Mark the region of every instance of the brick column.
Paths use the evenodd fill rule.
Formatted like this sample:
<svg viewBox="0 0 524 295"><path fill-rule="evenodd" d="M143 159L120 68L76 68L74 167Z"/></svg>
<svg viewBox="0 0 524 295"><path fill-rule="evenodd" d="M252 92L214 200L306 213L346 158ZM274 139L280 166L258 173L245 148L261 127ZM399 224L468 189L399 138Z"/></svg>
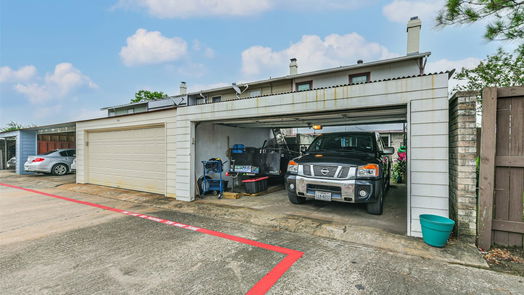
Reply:
<svg viewBox="0 0 524 295"><path fill-rule="evenodd" d="M476 174L477 140L476 117L476 94L471 92L458 92L449 100L449 155L450 215L456 222L456 226L455 230L458 237L463 240L474 242L477 234L477 207Z"/></svg>

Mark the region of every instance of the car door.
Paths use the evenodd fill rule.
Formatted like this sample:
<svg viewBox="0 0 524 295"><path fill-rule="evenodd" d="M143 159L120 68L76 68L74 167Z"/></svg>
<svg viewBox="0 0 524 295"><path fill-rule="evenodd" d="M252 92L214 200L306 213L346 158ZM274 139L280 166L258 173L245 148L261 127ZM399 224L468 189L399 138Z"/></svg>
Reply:
<svg viewBox="0 0 524 295"><path fill-rule="evenodd" d="M74 158L75 152L74 150L64 150L59 153L62 158L61 160L65 163L70 167L72 163Z"/></svg>

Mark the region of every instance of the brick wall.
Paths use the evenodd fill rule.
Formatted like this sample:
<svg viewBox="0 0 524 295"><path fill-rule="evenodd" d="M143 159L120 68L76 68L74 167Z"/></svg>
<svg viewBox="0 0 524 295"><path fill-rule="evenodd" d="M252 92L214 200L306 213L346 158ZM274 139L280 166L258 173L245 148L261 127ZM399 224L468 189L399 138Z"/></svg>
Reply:
<svg viewBox="0 0 524 295"><path fill-rule="evenodd" d="M476 97L474 93L468 92L459 92L452 97L449 102L449 146L450 200L450 216L457 222L455 232L459 238L467 241L474 242L477 234L477 208L476 175L477 139L476 118Z"/></svg>

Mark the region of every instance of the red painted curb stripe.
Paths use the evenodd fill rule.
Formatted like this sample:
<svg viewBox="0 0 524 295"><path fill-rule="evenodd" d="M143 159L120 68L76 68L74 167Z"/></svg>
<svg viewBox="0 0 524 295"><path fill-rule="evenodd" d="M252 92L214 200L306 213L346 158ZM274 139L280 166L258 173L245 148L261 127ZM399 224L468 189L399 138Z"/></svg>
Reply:
<svg viewBox="0 0 524 295"><path fill-rule="evenodd" d="M145 219L164 224L194 231L209 235L219 237L240 243L287 255L283 259L249 290L246 294L252 295L265 294L296 261L301 258L304 253L300 251L264 243L216 231L184 224L173 221L144 214L127 211L98 204L61 196L51 194L31 189L0 183L0 185L7 187L21 190L76 203L114 212Z"/></svg>
<svg viewBox="0 0 524 295"><path fill-rule="evenodd" d="M289 254L282 260L272 269L260 280L245 294L250 295L266 294L272 287L280 278L296 261L302 257L303 253L304 252L296 251L298 253Z"/></svg>

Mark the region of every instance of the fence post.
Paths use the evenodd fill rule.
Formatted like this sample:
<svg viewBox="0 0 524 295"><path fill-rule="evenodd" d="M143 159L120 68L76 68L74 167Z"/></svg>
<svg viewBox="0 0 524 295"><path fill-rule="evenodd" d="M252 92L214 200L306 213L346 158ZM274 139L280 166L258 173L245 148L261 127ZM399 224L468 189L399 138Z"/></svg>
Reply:
<svg viewBox="0 0 524 295"><path fill-rule="evenodd" d="M479 215L478 224L479 228L478 247L485 250L491 248L492 238L492 224L493 212L494 190L495 159L496 147L496 126L497 104L497 88L491 87L483 89L482 98L483 107L482 108L482 132L480 158L480 175L479 184L480 184L478 209Z"/></svg>

